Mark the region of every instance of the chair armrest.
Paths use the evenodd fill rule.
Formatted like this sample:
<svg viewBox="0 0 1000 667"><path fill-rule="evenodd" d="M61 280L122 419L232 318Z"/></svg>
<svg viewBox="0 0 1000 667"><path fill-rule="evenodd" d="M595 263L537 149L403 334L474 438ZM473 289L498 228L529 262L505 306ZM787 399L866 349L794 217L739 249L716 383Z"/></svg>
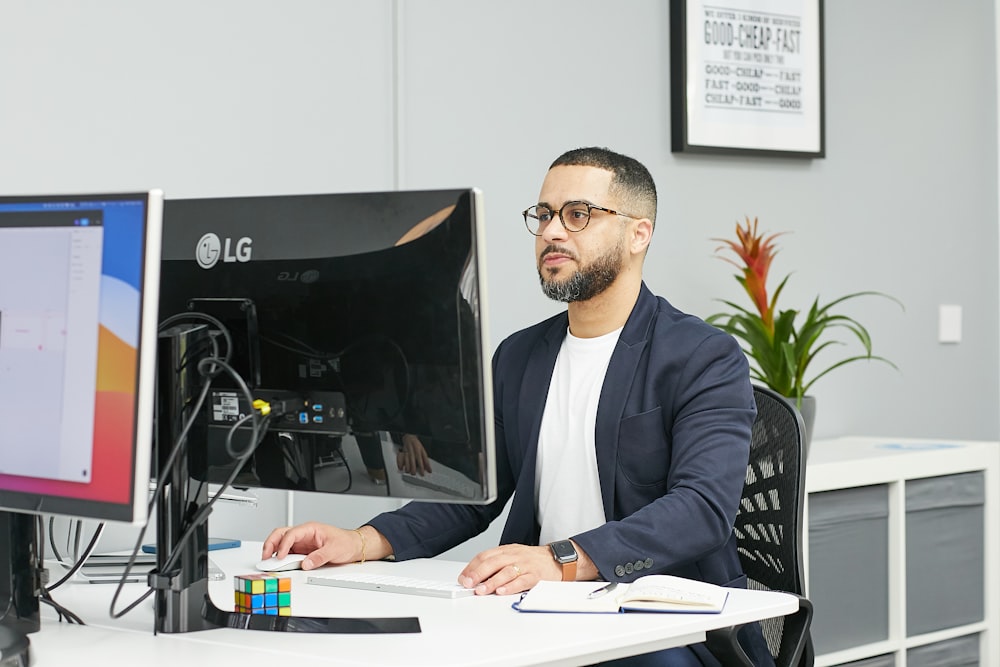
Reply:
<svg viewBox="0 0 1000 667"><path fill-rule="evenodd" d="M731 626L706 632L706 645L708 649L723 665L735 667L756 667L747 655L737 640L737 632L741 626Z"/></svg>
<svg viewBox="0 0 1000 667"><path fill-rule="evenodd" d="M812 645L810 629L813 615L813 606L810 600L802 596L797 596L799 600L799 611L786 617L785 626L785 631L793 633L799 637L790 659L789 664L793 666L804 667L813 667L815 657Z"/></svg>
<svg viewBox="0 0 1000 667"><path fill-rule="evenodd" d="M797 637L796 642L788 661L777 667L813 667L814 655L809 631L813 614L813 606L810 600L800 595L795 595L799 600L799 610L784 617L783 632L785 636ZM743 626L731 626L706 632L706 645L710 652L724 665L738 667L756 667L739 642L736 635Z"/></svg>

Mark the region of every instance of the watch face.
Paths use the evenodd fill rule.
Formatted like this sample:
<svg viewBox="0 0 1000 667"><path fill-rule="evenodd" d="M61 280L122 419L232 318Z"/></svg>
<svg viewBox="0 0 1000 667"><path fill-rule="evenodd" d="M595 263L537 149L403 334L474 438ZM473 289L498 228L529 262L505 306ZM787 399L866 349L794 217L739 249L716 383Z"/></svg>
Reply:
<svg viewBox="0 0 1000 667"><path fill-rule="evenodd" d="M577 559L577 553L572 543L566 539L562 541L553 542L549 545L556 560L560 562L570 562Z"/></svg>

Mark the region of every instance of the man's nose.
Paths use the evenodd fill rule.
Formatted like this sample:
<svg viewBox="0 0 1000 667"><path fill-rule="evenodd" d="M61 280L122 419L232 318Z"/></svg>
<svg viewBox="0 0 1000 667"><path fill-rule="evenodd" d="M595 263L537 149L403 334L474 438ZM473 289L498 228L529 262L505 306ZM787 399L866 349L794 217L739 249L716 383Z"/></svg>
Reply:
<svg viewBox="0 0 1000 667"><path fill-rule="evenodd" d="M561 214L557 211L552 214L553 216L542 230L542 234L541 238L546 241L559 240L565 240L568 236L568 232L562 222Z"/></svg>

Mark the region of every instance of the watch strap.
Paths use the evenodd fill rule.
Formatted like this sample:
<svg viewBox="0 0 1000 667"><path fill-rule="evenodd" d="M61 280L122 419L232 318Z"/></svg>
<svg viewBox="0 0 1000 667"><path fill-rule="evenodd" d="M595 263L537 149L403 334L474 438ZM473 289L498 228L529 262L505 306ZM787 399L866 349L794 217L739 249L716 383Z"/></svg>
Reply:
<svg viewBox="0 0 1000 667"><path fill-rule="evenodd" d="M574 561L562 563L562 581L576 581L577 560L572 560Z"/></svg>

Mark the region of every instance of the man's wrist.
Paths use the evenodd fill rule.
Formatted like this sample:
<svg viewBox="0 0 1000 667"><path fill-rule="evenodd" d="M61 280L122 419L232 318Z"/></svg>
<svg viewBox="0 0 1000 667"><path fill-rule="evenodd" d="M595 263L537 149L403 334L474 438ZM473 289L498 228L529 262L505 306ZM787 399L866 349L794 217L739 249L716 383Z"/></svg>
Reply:
<svg viewBox="0 0 1000 667"><path fill-rule="evenodd" d="M352 530L359 536L360 540L360 558L356 561L363 564L367 559L367 539L364 532L360 528L356 528Z"/></svg>
<svg viewBox="0 0 1000 667"><path fill-rule="evenodd" d="M574 545L578 555L576 575L576 579L582 581L591 581L602 577L597 567L587 553L575 540L571 540Z"/></svg>
<svg viewBox="0 0 1000 667"><path fill-rule="evenodd" d="M376 529L369 524L365 524L351 532L355 532L363 539L364 545L364 556L366 561L390 559L393 555L393 548L386 538ZM362 554L359 552L358 562Z"/></svg>
<svg viewBox="0 0 1000 667"><path fill-rule="evenodd" d="M552 542L548 545L554 559L561 569L561 579L564 581L575 581L577 578L577 566L578 554L575 543L570 540L561 540Z"/></svg>

